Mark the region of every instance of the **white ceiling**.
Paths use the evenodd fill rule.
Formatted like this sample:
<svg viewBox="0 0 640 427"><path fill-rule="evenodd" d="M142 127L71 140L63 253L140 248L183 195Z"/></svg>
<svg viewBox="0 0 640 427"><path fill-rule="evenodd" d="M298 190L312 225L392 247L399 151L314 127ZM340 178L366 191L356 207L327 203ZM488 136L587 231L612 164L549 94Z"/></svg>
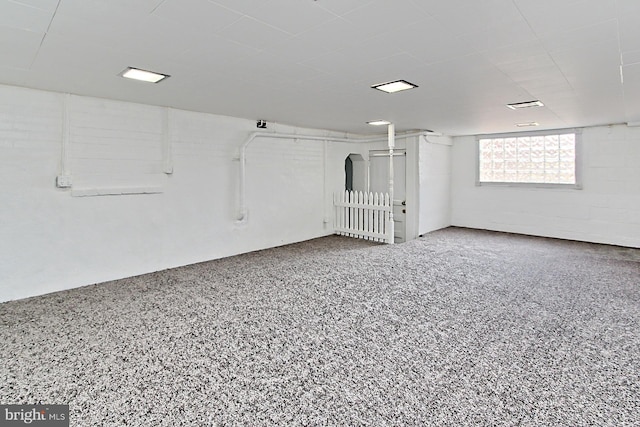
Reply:
<svg viewBox="0 0 640 427"><path fill-rule="evenodd" d="M0 0L0 83L123 100L302 126L371 134L367 120L386 119L395 122L398 130L429 129L451 135L515 131L515 123L536 121L545 129L640 121L640 0L143 0ZM172 75L160 84L135 82L118 76L128 65ZM372 84L404 78L420 88L390 95L370 88ZM506 108L504 104L536 99L543 101L546 107L515 111Z"/></svg>

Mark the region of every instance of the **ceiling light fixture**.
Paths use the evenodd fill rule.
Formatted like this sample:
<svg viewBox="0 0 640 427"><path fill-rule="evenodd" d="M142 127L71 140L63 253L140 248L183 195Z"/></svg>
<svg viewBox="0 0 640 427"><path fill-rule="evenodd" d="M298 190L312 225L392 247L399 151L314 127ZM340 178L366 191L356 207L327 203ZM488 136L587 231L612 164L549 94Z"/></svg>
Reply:
<svg viewBox="0 0 640 427"><path fill-rule="evenodd" d="M525 123L519 123L515 124L515 126L520 127L532 127L539 126L539 123L535 122L527 122Z"/></svg>
<svg viewBox="0 0 640 427"><path fill-rule="evenodd" d="M387 125L391 124L391 122L384 120L376 120L372 121L368 121L367 124L377 126Z"/></svg>
<svg viewBox="0 0 640 427"><path fill-rule="evenodd" d="M121 76L127 78L146 82L157 83L171 76L165 74L157 73L153 72L132 67L129 67L119 74Z"/></svg>
<svg viewBox="0 0 640 427"><path fill-rule="evenodd" d="M387 93L393 93L410 89L417 88L418 86L407 81L403 80L397 80L395 81L387 82L374 85L371 86L372 88L380 90Z"/></svg>
<svg viewBox="0 0 640 427"><path fill-rule="evenodd" d="M527 108L534 107L541 107L545 105L540 101L538 100L532 100L534 101L530 101L515 103L505 105L509 108L514 110Z"/></svg>

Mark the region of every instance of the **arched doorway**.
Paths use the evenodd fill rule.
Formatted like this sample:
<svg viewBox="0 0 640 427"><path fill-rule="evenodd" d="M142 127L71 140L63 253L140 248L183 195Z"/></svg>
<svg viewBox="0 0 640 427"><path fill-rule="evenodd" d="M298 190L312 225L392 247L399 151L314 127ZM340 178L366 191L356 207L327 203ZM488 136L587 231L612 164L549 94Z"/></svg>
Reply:
<svg viewBox="0 0 640 427"><path fill-rule="evenodd" d="M350 191L367 191L367 170L365 161L362 155L353 153L345 158L345 190Z"/></svg>

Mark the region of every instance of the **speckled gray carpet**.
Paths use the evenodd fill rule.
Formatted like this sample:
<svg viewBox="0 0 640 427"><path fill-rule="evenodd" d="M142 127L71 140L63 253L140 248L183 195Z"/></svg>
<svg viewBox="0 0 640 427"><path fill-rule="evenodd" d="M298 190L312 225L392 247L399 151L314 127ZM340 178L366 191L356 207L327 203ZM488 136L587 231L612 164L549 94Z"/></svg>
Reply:
<svg viewBox="0 0 640 427"><path fill-rule="evenodd" d="M0 305L0 403L70 403L72 426L355 425L380 426L424 425L533 426L640 425L640 250L453 228L448 228L404 244L387 246L341 237L331 237Z"/></svg>

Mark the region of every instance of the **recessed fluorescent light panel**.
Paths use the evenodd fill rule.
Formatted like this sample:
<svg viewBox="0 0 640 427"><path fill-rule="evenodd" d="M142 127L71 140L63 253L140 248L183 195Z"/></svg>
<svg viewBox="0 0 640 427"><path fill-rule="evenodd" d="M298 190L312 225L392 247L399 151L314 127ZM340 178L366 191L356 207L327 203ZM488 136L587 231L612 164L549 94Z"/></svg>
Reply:
<svg viewBox="0 0 640 427"><path fill-rule="evenodd" d="M404 80L395 81L373 85L372 88L380 90L387 93L393 93L410 89L417 88L418 86Z"/></svg>
<svg viewBox="0 0 640 427"><path fill-rule="evenodd" d="M524 123L517 123L516 126L519 127L532 127L539 126L539 123L535 122L528 122Z"/></svg>
<svg viewBox="0 0 640 427"><path fill-rule="evenodd" d="M389 121L383 120L376 120L372 121L368 121L367 124L376 126L389 125L390 123Z"/></svg>
<svg viewBox="0 0 640 427"><path fill-rule="evenodd" d="M507 107L514 110L527 108L536 107L541 107L545 105L542 102L538 100L533 100L535 101L529 101L516 103L508 104L507 103Z"/></svg>
<svg viewBox="0 0 640 427"><path fill-rule="evenodd" d="M120 74L121 76L127 78L146 82L157 83L170 76L145 70L129 67Z"/></svg>

